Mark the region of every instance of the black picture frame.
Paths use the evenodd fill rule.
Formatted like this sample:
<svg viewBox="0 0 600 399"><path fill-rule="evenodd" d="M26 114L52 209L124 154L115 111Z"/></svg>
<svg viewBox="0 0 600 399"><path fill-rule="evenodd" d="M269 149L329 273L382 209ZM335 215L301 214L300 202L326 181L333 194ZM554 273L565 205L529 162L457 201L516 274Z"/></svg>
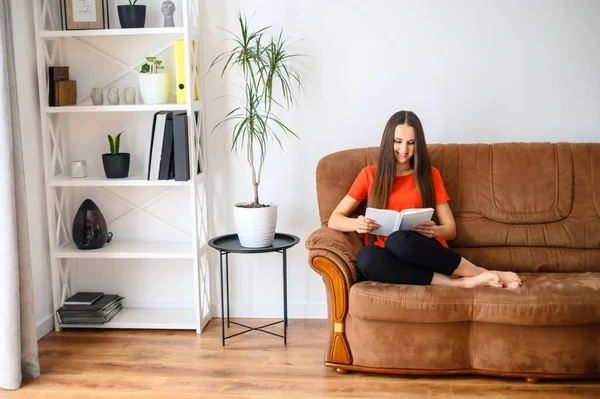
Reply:
<svg viewBox="0 0 600 399"><path fill-rule="evenodd" d="M63 30L71 31L72 30L85 30L106 29L110 29L108 0L60 0L61 15L61 19ZM96 16L95 20L85 21L76 21L76 11L75 7L80 7L80 11L85 11L86 6L88 13L93 14Z"/></svg>

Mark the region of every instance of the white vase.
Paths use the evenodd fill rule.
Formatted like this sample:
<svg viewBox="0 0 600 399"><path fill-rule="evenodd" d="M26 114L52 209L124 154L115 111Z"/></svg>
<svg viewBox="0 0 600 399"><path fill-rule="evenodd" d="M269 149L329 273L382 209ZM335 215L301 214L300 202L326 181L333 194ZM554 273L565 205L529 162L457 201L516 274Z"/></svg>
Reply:
<svg viewBox="0 0 600 399"><path fill-rule="evenodd" d="M241 245L248 248L261 248L271 246L274 239L277 221L277 205L273 204L266 204L270 206L259 208L244 208L237 205L247 205L247 203L239 203L234 205L234 220L236 229Z"/></svg>
<svg viewBox="0 0 600 399"><path fill-rule="evenodd" d="M103 89L101 88L92 88L91 96L93 104L96 105L102 105L103 103Z"/></svg>
<svg viewBox="0 0 600 399"><path fill-rule="evenodd" d="M162 104L167 103L170 89L170 81L168 73L141 73L137 76L139 77L140 92L142 99L145 104Z"/></svg>
<svg viewBox="0 0 600 399"><path fill-rule="evenodd" d="M124 92L124 99L126 104L131 104L129 105L135 104L135 98L136 94L135 89L134 87L127 87Z"/></svg>
<svg viewBox="0 0 600 399"><path fill-rule="evenodd" d="M118 88L114 87L110 87L106 97L110 105L119 105L119 97Z"/></svg>

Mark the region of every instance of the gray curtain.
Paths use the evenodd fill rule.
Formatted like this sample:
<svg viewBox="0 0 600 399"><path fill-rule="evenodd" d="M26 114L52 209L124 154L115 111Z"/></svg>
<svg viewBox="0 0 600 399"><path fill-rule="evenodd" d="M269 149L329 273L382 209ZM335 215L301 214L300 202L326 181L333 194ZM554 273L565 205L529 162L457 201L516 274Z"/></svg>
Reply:
<svg viewBox="0 0 600 399"><path fill-rule="evenodd" d="M14 390L20 387L22 378L34 378L40 375L37 347L30 250L27 222L23 159L18 107L10 1L1 0L0 5L0 388Z"/></svg>

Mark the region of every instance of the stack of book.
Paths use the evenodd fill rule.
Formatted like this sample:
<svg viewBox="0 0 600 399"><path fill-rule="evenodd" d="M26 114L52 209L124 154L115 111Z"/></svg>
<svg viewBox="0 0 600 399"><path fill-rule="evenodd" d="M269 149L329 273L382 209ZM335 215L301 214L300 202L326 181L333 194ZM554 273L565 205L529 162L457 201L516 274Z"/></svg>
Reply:
<svg viewBox="0 0 600 399"><path fill-rule="evenodd" d="M122 298L118 295L104 295L103 293L80 292L67 299L62 307L57 311L58 319L61 324L103 324L111 320L122 308Z"/></svg>

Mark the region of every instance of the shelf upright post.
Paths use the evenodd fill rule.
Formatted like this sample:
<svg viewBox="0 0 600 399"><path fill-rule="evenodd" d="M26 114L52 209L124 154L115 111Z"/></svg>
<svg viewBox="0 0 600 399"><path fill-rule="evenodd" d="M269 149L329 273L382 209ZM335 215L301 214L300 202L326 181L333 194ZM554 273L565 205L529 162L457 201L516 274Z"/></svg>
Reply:
<svg viewBox="0 0 600 399"><path fill-rule="evenodd" d="M54 256L54 250L57 244L59 233L56 227L56 220L54 196L53 188L48 183L51 178L54 174L54 166L50 158L50 146L49 127L51 115L45 113L41 111L41 129L45 183L46 201L46 211L47 215L50 261L50 267L52 283L53 313L54 325L57 332L61 330L58 320L56 312L61 305L62 298L60 297L61 289L61 285L58 260ZM49 65L46 64L48 50L46 41L40 38L40 30L46 27L45 13L42 16L42 10L49 12L47 2L50 0L34 0L34 23L36 46L39 98L40 110L45 108L48 97L46 71Z"/></svg>
<svg viewBox="0 0 600 399"><path fill-rule="evenodd" d="M192 227L192 246L193 252L192 265L193 271L195 315L196 333L200 334L202 330L201 319L202 321L202 311L200 283L200 273L199 268L197 219L196 198L197 187L195 183L196 179L196 169L197 161L195 158L195 118L193 106L194 97L193 96L192 85L193 80L191 74L190 58L191 43L189 10L189 6L188 2L194 0L182 0L183 10L184 42L184 56L186 80L186 107L188 123L188 145L189 172L190 180L188 181Z"/></svg>
<svg viewBox="0 0 600 399"><path fill-rule="evenodd" d="M202 157L199 161L202 168L202 173L201 184L202 188L200 195L202 199L199 211L201 212L201 222L197 223L197 228L203 229L201 232L204 240L201 248L202 258L199 262L203 271L201 285L202 290L201 295L202 315L202 328L212 318L211 283L210 256L208 242L210 238L210 200L207 193L210 192L210 186L208 158L208 154L206 142L206 119L204 114L205 106L205 87L202 72L204 64L204 56L205 52L201 50L201 41L205 32L202 15L207 15L206 4L203 0L188 0L194 2L195 8L194 20L196 23L197 44L194 50L196 63L194 71L195 85L189 89L195 89L198 94L201 109L199 122L196 126L198 135L198 139L199 151L195 151L195 157ZM196 188L200 185L195 181ZM204 6L203 11L200 5ZM195 158L197 162L199 158ZM198 203L201 201L197 199Z"/></svg>

